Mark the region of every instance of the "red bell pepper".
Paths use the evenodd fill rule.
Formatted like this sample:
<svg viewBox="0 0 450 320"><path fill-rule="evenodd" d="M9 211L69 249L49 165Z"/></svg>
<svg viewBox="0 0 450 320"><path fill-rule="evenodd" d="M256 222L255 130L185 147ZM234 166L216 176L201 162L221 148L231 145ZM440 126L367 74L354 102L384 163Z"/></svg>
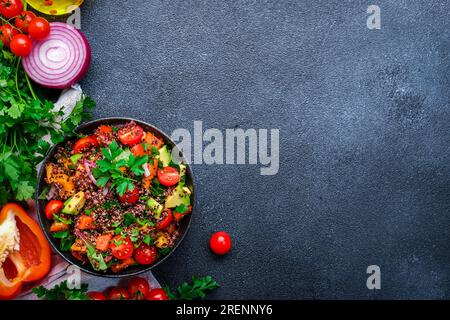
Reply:
<svg viewBox="0 0 450 320"><path fill-rule="evenodd" d="M0 299L12 299L20 293L23 284L27 282L37 281L47 275L51 267L50 249L49 245L42 231L36 222L17 204L6 204L0 212L0 224L12 215L14 216L20 236L20 246L18 251L14 251L9 254L0 268Z"/></svg>

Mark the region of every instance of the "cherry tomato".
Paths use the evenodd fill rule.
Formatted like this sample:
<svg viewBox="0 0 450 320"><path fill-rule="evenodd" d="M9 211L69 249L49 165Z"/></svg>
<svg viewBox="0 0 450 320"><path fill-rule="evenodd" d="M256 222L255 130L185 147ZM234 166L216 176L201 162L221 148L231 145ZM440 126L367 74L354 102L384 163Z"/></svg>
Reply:
<svg viewBox="0 0 450 320"><path fill-rule="evenodd" d="M105 296L102 292L97 292L91 291L93 292L88 292L87 294L90 300L107 300Z"/></svg>
<svg viewBox="0 0 450 320"><path fill-rule="evenodd" d="M32 49L32 42L30 38L26 35L22 34L18 34L13 37L10 43L10 48L12 52L13 53L17 56L23 57L29 55Z"/></svg>
<svg viewBox="0 0 450 320"><path fill-rule="evenodd" d="M131 204L136 203L139 199L140 194L139 189L135 186L133 190L131 192L128 188L127 190L123 195L119 197L119 199L122 203L126 203Z"/></svg>
<svg viewBox="0 0 450 320"><path fill-rule="evenodd" d="M19 15L23 10L23 5L22 0L0 0L0 14L2 14L5 18L10 19L14 17Z"/></svg>
<svg viewBox="0 0 450 320"><path fill-rule="evenodd" d="M28 33L28 28L29 24L36 16L33 12L29 11L23 11L19 16L15 18L14 22L15 26L19 29L24 33Z"/></svg>
<svg viewBox="0 0 450 320"><path fill-rule="evenodd" d="M143 265L149 265L153 263L157 260L157 250L155 247L146 245L147 244L142 243L134 252L134 257L137 262Z"/></svg>
<svg viewBox="0 0 450 320"><path fill-rule="evenodd" d="M168 187L176 185L180 180L180 175L177 169L168 166L158 170L157 173L157 177L160 183L165 186Z"/></svg>
<svg viewBox="0 0 450 320"><path fill-rule="evenodd" d="M48 202L45 208L45 214L47 219L52 220L54 219L53 214L57 214L61 211L64 206L64 204L62 201L58 200L52 200Z"/></svg>
<svg viewBox="0 0 450 320"><path fill-rule="evenodd" d="M128 291L124 288L120 287L115 287L111 289L108 294L108 300L127 300L129 299L129 295Z"/></svg>
<svg viewBox="0 0 450 320"><path fill-rule="evenodd" d="M152 289L146 296L146 300L170 300L170 299L164 289L158 288L156 289Z"/></svg>
<svg viewBox="0 0 450 320"><path fill-rule="evenodd" d="M107 146L114 140L114 136L112 131L112 127L107 125L102 125L96 130L95 135L96 139L99 144L103 146Z"/></svg>
<svg viewBox="0 0 450 320"><path fill-rule="evenodd" d="M226 232L224 231L220 231L213 234L210 239L210 247L213 252L218 255L223 255L227 253L231 250L232 243L230 235Z"/></svg>
<svg viewBox="0 0 450 320"><path fill-rule="evenodd" d="M97 140L94 138L90 136L79 139L77 142L76 142L73 148L73 153L76 154L80 153L84 150L89 148L97 146Z"/></svg>
<svg viewBox="0 0 450 320"><path fill-rule="evenodd" d="M112 131L112 127L107 125L103 125L99 126L98 130L103 133L111 133Z"/></svg>
<svg viewBox="0 0 450 320"><path fill-rule="evenodd" d="M8 24L4 24L0 29L0 39L3 43L5 47L9 47L11 41L14 36L19 34L18 30L13 28L11 25Z"/></svg>
<svg viewBox="0 0 450 320"><path fill-rule="evenodd" d="M28 32L31 37L37 40L41 40L45 38L49 35L50 31L50 25L48 21L44 18L40 17L35 17L37 18L32 19L29 24L28 27Z"/></svg>
<svg viewBox="0 0 450 320"><path fill-rule="evenodd" d="M143 130L140 126L136 125L132 126L127 126L119 130L118 135L120 140L122 144L130 146L132 146L138 143L142 140L143 136Z"/></svg>
<svg viewBox="0 0 450 320"><path fill-rule="evenodd" d="M172 211L169 209L168 209L164 212L165 216L163 218L156 223L156 228L159 230L167 228L169 226L173 219Z"/></svg>
<svg viewBox="0 0 450 320"><path fill-rule="evenodd" d="M145 149L143 145L144 144L135 144L130 150L132 154L136 157L141 157L145 155L146 153Z"/></svg>
<svg viewBox="0 0 450 320"><path fill-rule="evenodd" d="M113 256L118 259L120 260L124 260L131 257L133 254L134 247L132 242L129 237L124 238L120 235L114 237L111 241L110 246L109 246L112 251Z"/></svg>
<svg viewBox="0 0 450 320"><path fill-rule="evenodd" d="M150 291L150 287L148 282L145 278L139 277L138 277L131 280L128 285L128 291L131 297L138 300L144 300L144 299L149 292Z"/></svg>

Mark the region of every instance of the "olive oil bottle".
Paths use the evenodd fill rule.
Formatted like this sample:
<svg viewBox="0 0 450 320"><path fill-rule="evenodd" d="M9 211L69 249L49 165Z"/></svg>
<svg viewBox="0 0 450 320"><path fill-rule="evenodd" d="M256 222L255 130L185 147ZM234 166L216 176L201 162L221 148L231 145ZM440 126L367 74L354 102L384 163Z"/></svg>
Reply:
<svg viewBox="0 0 450 320"><path fill-rule="evenodd" d="M49 15L62 15L70 13L80 6L84 0L27 0L26 2L32 7L36 10L42 13Z"/></svg>

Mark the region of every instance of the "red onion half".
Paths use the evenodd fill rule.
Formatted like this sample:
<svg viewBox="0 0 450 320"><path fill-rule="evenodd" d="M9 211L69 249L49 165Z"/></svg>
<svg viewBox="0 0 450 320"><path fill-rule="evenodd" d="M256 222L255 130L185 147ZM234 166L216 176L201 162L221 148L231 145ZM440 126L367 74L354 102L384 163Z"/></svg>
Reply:
<svg viewBox="0 0 450 320"><path fill-rule="evenodd" d="M91 56L91 51L90 46L86 38L80 31L65 23L57 22L52 22L50 25L51 30L48 37L39 41L33 41L33 48L30 55L23 58L23 66L25 71L32 80L43 87L59 89L63 89L68 88L79 81L86 73L89 67Z"/></svg>

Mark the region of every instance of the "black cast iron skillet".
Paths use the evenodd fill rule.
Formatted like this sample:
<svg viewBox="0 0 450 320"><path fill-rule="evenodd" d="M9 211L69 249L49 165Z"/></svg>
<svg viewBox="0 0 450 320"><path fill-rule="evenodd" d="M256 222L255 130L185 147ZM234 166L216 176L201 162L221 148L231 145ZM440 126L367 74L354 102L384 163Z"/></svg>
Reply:
<svg viewBox="0 0 450 320"><path fill-rule="evenodd" d="M168 254L160 258L153 264L149 266L139 265L132 266L115 274L109 270L105 272L94 270L89 263L83 264L72 256L70 252L62 252L59 248L59 240L52 237L49 231L50 226L52 222L45 218L45 210L46 200L40 200L39 196L47 185L44 179L45 175L45 165L52 160L56 152L58 147L62 146L71 139L65 139L62 143L53 146L47 155L39 171L38 178L38 183L36 195L36 201L37 215L42 229L49 242L57 253L68 262L79 267L82 271L98 276L116 278L131 276L147 271L155 267L164 261L174 252L185 236L190 225L192 217L192 212L180 221L179 229L180 235L176 241L174 246ZM79 126L75 131L80 134L91 134L98 126L103 124L108 125L115 125L124 124L130 121L134 121L142 127L144 131L148 131L163 139L166 145L173 149L174 143L169 136L154 126L138 120L126 118L105 118L86 123ZM191 203L194 210L195 202L195 193L193 175L192 170L187 163L186 178L186 185L192 190L191 199Z"/></svg>

